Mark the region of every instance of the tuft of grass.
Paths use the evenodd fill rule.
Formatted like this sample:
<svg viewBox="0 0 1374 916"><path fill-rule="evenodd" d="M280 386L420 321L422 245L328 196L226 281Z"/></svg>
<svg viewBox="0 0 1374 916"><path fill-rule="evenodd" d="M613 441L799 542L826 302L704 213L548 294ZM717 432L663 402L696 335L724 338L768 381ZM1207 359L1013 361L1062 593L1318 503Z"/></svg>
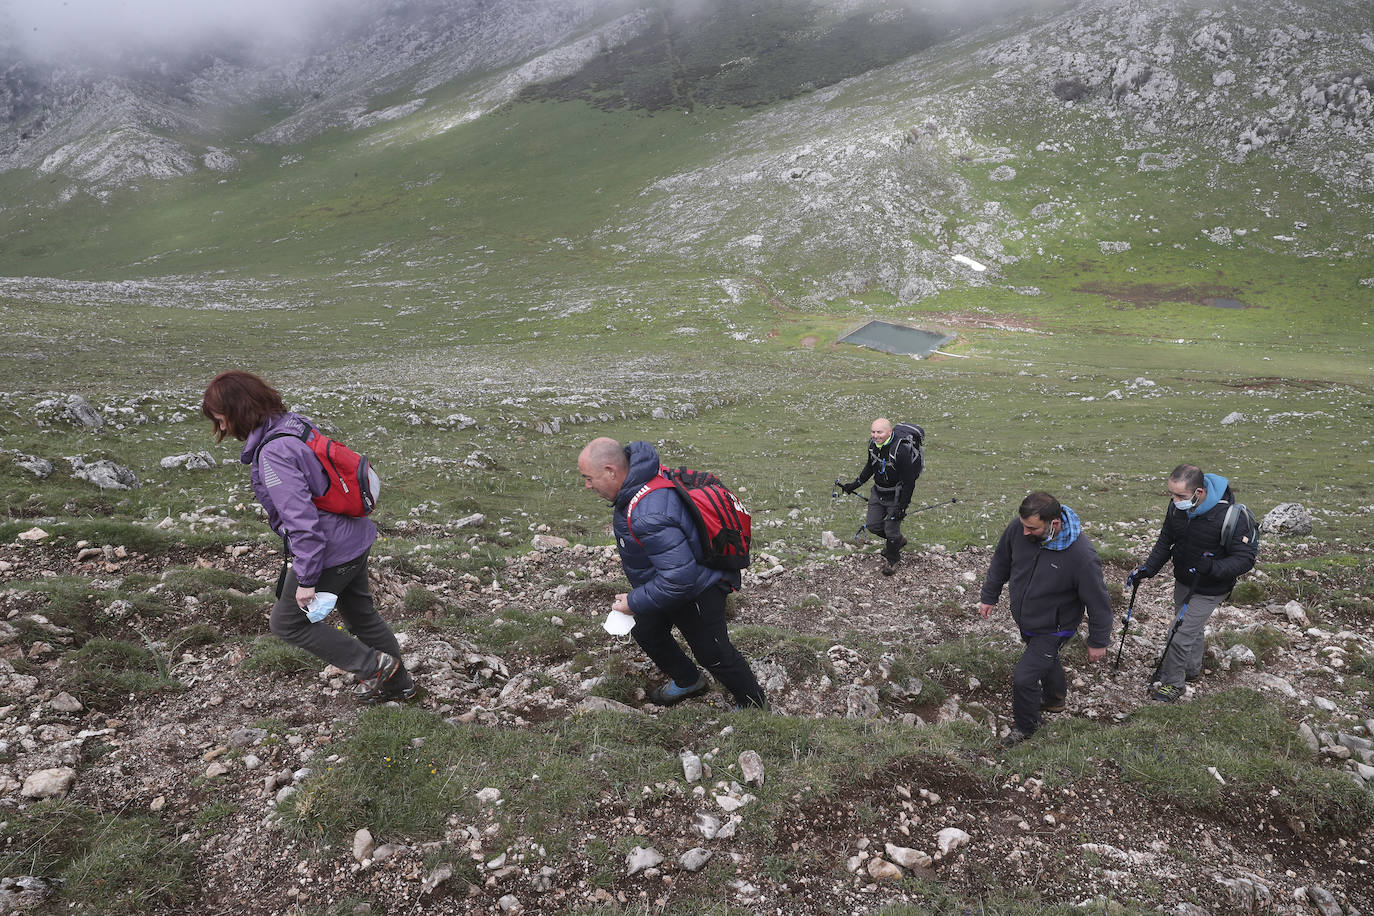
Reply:
<svg viewBox="0 0 1374 916"><path fill-rule="evenodd" d="M555 834L564 818L571 824L593 812L639 805L645 786L677 784L682 775L679 754L684 747L720 747L719 761L732 761L745 749L757 750L769 768L769 780L755 792L761 800L750 821L762 825L788 811L797 792L825 792L863 777L898 757L921 753L949 753L956 731L943 728L915 729L889 723L800 718L749 712L732 715L733 732L722 736L718 719L703 720L699 710L670 710L657 717L608 713L582 715L521 730L451 726L425 709L380 707L362 712L355 732L339 749L340 761L315 773L283 807L283 825L298 836L344 842L360 825L390 835L405 835L422 841L442 836L451 813L464 818L478 816L481 806L474 794L488 785L501 791L503 828L517 835Z"/></svg>
<svg viewBox="0 0 1374 916"><path fill-rule="evenodd" d="M123 641L98 637L90 640L69 656L71 672L68 676L68 685L89 707L106 708L120 705L128 696L181 689L181 685L166 674L165 668L157 656L147 648Z"/></svg>
<svg viewBox="0 0 1374 916"><path fill-rule="evenodd" d="M531 611L515 606L509 606L499 611L498 618L472 625L471 638L480 645L499 653L513 651L551 661L562 661L572 658L576 653L576 645L564 629L552 623L547 614Z"/></svg>
<svg viewBox="0 0 1374 916"><path fill-rule="evenodd" d="M1245 579L1237 583L1230 596L1230 600L1233 604L1251 606L1262 603L1266 598L1266 590L1262 584L1252 579Z"/></svg>
<svg viewBox="0 0 1374 916"><path fill-rule="evenodd" d="M1312 755L1281 708L1254 691L1237 688L1179 705L1142 707L1123 725L1107 728L1076 720L1060 720L1046 725L1044 739L1022 744L1010 756L1015 766L1027 772L1041 770L1052 780L1070 780L1091 771L1101 761L1113 761L1125 780L1145 794L1220 814L1228 811L1262 809L1281 817L1293 816L1317 830L1346 832L1358 829L1374 817L1374 796L1312 761ZM1214 766L1227 782L1223 787L1207 769Z"/></svg>
<svg viewBox="0 0 1374 916"><path fill-rule="evenodd" d="M442 602L438 596L428 589L418 585L408 588L402 599L402 607L407 616L423 616L437 612L442 606Z"/></svg>
<svg viewBox="0 0 1374 916"><path fill-rule="evenodd" d="M1214 638L1223 648L1228 649L1239 644L1249 647L1261 664L1269 660L1276 650L1287 645L1289 641L1287 636L1280 630L1270 625L1264 625L1248 630L1224 630Z"/></svg>
<svg viewBox="0 0 1374 916"><path fill-rule="evenodd" d="M0 873L6 876L35 875L57 883L60 898L74 909L105 912L145 912L154 908L171 906L188 899L193 847L178 841L173 827L152 816L125 817L100 814L71 800L45 801L8 817L0 827L4 851L0 855Z"/></svg>
<svg viewBox="0 0 1374 916"><path fill-rule="evenodd" d="M817 678L830 672L826 650L833 643L824 637L810 636L764 625L748 625L735 628L732 632L732 640L741 652L753 658L768 658L774 660L785 669L790 680L799 682L811 678Z"/></svg>
<svg viewBox="0 0 1374 916"><path fill-rule="evenodd" d="M249 654L239 666L239 670L247 674L261 675L266 674L285 675L317 671L323 666L320 660L306 651L290 645L274 635L265 635L255 639L249 648Z"/></svg>

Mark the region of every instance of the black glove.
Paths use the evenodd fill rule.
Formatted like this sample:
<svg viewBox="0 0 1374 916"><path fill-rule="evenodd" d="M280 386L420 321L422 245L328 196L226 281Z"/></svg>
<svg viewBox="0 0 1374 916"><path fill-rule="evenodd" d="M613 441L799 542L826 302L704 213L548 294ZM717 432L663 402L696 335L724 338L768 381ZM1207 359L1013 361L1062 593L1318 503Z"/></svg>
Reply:
<svg viewBox="0 0 1374 916"><path fill-rule="evenodd" d="M1154 573L1148 571L1143 565L1130 572L1126 580L1127 587L1134 587L1137 583L1153 577Z"/></svg>
<svg viewBox="0 0 1374 916"><path fill-rule="evenodd" d="M1210 577L1213 570L1214 560L1212 556L1204 553L1202 557L1197 561L1196 568L1198 575L1206 577Z"/></svg>
<svg viewBox="0 0 1374 916"><path fill-rule="evenodd" d="M906 508L896 509L892 514L892 519L899 523L903 521L907 512Z"/></svg>
<svg viewBox="0 0 1374 916"><path fill-rule="evenodd" d="M861 482L856 481L841 485L841 489L847 494L851 494L861 486Z"/></svg>

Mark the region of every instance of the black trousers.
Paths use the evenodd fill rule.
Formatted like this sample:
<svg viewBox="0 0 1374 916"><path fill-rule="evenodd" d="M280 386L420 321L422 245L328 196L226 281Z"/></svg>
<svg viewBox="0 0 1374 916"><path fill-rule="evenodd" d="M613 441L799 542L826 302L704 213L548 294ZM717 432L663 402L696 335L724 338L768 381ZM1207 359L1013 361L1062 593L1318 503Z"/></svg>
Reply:
<svg viewBox="0 0 1374 916"><path fill-rule="evenodd" d="M699 670L672 634L674 625L681 632L696 658L732 695L741 706L766 707L765 696L749 664L729 640L725 615L727 590L720 586L713 586L695 598L670 608L637 613L632 635L653 662L679 686L686 687L698 681Z"/></svg>
<svg viewBox="0 0 1374 916"><path fill-rule="evenodd" d="M328 663L362 677L371 677L379 666L379 650L400 659L401 653L395 635L375 608L368 578L368 552L348 563L324 569L315 586L316 590L338 594L338 603L328 617L316 624L310 623L304 610L297 606L295 596L298 584L293 568L286 573L281 594L271 612L269 623L271 631L289 644L306 650ZM410 682L410 675L403 669L395 674L391 683L402 687Z"/></svg>
<svg viewBox="0 0 1374 916"><path fill-rule="evenodd" d="M1056 701L1067 696L1067 679L1059 657L1061 649L1071 637L1046 635L1024 638L1026 647L1014 670L1013 701L1013 717L1015 725L1023 734L1030 735L1043 723L1039 708L1047 697Z"/></svg>

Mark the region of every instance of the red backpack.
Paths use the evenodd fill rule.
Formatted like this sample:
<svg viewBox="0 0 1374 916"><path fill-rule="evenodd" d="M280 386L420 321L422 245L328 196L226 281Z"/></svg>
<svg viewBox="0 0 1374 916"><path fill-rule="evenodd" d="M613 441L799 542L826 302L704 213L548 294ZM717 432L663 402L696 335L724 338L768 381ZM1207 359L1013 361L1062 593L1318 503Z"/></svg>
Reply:
<svg viewBox="0 0 1374 916"><path fill-rule="evenodd" d="M258 448L258 453L272 439L288 437L298 438L311 448L323 467L329 482L326 492L320 496L312 497L312 501L320 510L345 516L360 517L370 514L375 507L380 487L380 479L372 469L368 459L339 442L332 440L317 429L308 427L303 433L282 432L268 437Z"/></svg>
<svg viewBox="0 0 1374 916"><path fill-rule="evenodd" d="M660 473L644 485L632 498L626 510L626 522L632 537L639 543L633 532L631 521L633 509L640 499L654 490L672 488L678 492L693 519L700 538L703 565L721 570L740 570L750 564L751 516L736 497L713 473L661 467Z"/></svg>

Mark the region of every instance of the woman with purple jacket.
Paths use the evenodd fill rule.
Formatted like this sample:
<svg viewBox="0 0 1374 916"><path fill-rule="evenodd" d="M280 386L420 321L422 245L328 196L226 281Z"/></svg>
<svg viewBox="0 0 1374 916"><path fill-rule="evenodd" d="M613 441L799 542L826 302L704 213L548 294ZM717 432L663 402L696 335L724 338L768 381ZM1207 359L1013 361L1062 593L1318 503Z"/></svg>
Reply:
<svg viewBox="0 0 1374 916"><path fill-rule="evenodd" d="M312 500L324 494L330 485L322 463L305 440L314 424L287 410L279 393L258 376L242 371L228 371L215 376L205 391L201 411L213 424L217 442L228 436L245 441L240 460L250 466L250 482L272 530L284 539L291 562L277 588L277 600L270 614L270 630L280 638L357 677L355 696L366 703L410 699L415 693L414 681L404 667L395 635L376 611L369 585L367 556L378 531L369 519L321 511ZM326 617L313 623L306 613L319 592L337 595L336 612L342 628Z"/></svg>

